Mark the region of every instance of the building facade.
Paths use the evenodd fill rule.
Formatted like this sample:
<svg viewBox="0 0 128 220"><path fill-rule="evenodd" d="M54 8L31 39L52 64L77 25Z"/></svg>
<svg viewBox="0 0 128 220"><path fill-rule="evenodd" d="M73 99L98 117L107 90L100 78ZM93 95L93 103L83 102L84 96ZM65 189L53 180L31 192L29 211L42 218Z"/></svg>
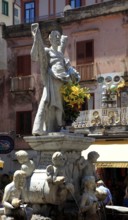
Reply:
<svg viewBox="0 0 128 220"><path fill-rule="evenodd" d="M81 124L86 129L96 127L99 133L99 126L104 127L112 127L117 128L116 132L122 129L127 129L127 110L128 106L127 79L128 63L127 65L128 53L128 19L127 15L128 5L128 1L116 0L114 1L84 1L82 7L70 8L64 11L65 6L70 4L68 0L61 5L58 2L58 10L54 11L57 13L63 12L63 16L55 17L51 17L49 20L45 19L40 20L34 18L46 15L41 13L42 1L33 1L35 7L35 3L37 8L31 11L26 9L33 6L32 1L22 1L21 5L25 10L21 10L22 18L22 24L8 27L1 23L1 39L4 44L4 50L1 55L0 84L1 95L0 104L0 133L6 132L15 138L15 150L24 149L28 150L32 158L35 154L25 142L23 137L31 135L32 127L42 92L43 88L38 63L31 62L30 55L33 40L31 34L31 23L38 21L42 32L42 37L47 45L48 33L52 30L59 30L69 37L66 52L66 56L70 58L72 64L80 72L81 78L80 84L89 88L91 95L90 100L86 100L76 125L80 128ZM7 162L2 172L10 173L14 171L18 165L15 159L14 152L8 155L2 155L5 161L10 161L11 167ZM118 90L119 94L111 88L119 89L118 84L125 82L125 86ZM110 93L109 101L102 98L107 96L106 92L109 87ZM56 1L47 1L48 4ZM88 2L92 2L92 5L85 5L90 3ZM48 10L45 9L48 17ZM36 16L32 11L36 12ZM26 21L24 25L24 17ZM47 4L47 9L50 7ZM2 66L3 63L7 65Z"/></svg>
<svg viewBox="0 0 128 220"><path fill-rule="evenodd" d="M78 8L85 6L88 6L105 2L109 1L111 0L60 0L62 1L56 0L32 0L34 1L28 0L21 0L21 22L23 23L27 23L38 22L44 20L52 19L60 17L63 17L65 11L69 9L73 9Z"/></svg>
<svg viewBox="0 0 128 220"><path fill-rule="evenodd" d="M19 24L21 21L20 6L20 0L1 0L0 3L0 10L1 8L0 15L0 21L6 24L7 25L12 25Z"/></svg>

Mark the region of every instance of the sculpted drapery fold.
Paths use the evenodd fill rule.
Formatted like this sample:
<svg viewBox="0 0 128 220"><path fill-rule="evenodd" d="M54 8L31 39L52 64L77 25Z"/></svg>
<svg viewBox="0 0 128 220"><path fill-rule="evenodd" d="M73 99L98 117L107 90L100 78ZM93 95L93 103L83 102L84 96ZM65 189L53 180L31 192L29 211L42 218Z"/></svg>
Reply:
<svg viewBox="0 0 128 220"><path fill-rule="evenodd" d="M47 76L46 73L48 70L48 60L47 55L45 49L44 43L42 39L41 33L39 29L39 25L37 24L33 24L31 28L32 34L34 39L33 41L33 45L31 51L31 60L34 61L38 61L39 63L40 71L42 78L44 87L46 85L47 81L48 74Z"/></svg>

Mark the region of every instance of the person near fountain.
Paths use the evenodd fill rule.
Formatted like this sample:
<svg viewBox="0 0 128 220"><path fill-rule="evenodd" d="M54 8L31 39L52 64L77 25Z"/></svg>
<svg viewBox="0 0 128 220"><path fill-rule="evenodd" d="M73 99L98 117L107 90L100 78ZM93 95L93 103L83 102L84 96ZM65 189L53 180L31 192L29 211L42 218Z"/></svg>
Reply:
<svg viewBox="0 0 128 220"><path fill-rule="evenodd" d="M103 202L104 205L113 205L112 196L112 195L109 189L106 187L104 182L102 181L104 180L98 180L97 183L97 189L101 190L102 192L106 193L106 197Z"/></svg>
<svg viewBox="0 0 128 220"><path fill-rule="evenodd" d="M28 207L25 207L25 205L23 201L23 189L25 185L26 181L26 174L25 172L21 170L16 170L13 176L13 181L5 187L2 203L4 207L4 212L7 217L13 217L14 219L15 220L30 220L32 216L32 209Z"/></svg>
<svg viewBox="0 0 128 220"><path fill-rule="evenodd" d="M35 169L35 164L33 160L30 160L27 152L23 150L20 150L15 153L15 154L18 161L21 165L21 170L22 170L26 173L26 177L30 177Z"/></svg>
<svg viewBox="0 0 128 220"><path fill-rule="evenodd" d="M123 206L128 207L128 186L126 186L125 190L125 194L123 198Z"/></svg>
<svg viewBox="0 0 128 220"><path fill-rule="evenodd" d="M40 101L36 116L34 122L32 132L33 135L42 135L48 132L52 132L59 131L64 124L63 119L63 110L64 112L63 105L62 95L60 89L64 83L71 82L79 82L80 78L79 74L71 65L69 61L65 59L64 54L65 49L67 40L67 36L61 35L59 31L55 30L49 34L49 39L51 46L50 48L44 46L43 40L39 29L39 25L40 24L36 23L31 25L32 35L34 39L33 45L31 51L31 57L32 61L39 61L40 70L41 76L42 74L43 86L44 86L43 91L42 97Z"/></svg>

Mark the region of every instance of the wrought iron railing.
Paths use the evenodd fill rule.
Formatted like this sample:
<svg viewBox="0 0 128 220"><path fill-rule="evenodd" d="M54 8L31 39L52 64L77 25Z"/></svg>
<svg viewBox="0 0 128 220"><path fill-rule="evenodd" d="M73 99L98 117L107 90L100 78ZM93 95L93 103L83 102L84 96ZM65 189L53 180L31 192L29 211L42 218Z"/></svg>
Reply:
<svg viewBox="0 0 128 220"><path fill-rule="evenodd" d="M28 76L23 76L15 77L11 78L11 92L18 92L29 91L33 91L34 89L34 77L30 75Z"/></svg>
<svg viewBox="0 0 128 220"><path fill-rule="evenodd" d="M59 13L48 15L41 16L30 18L26 19L28 18L24 19L23 23L31 23L41 21L49 20L59 18L59 17L63 17L64 16L64 12L59 12Z"/></svg>
<svg viewBox="0 0 128 220"><path fill-rule="evenodd" d="M77 65L76 68L78 72L79 72L81 77L81 81L93 80L96 79L96 74L95 67L94 63L87 63L89 64L85 64Z"/></svg>

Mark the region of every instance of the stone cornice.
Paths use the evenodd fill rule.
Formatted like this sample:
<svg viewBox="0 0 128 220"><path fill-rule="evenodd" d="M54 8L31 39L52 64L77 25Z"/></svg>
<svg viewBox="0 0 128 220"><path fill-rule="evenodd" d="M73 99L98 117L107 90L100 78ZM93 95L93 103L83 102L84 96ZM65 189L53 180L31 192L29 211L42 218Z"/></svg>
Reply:
<svg viewBox="0 0 128 220"><path fill-rule="evenodd" d="M92 18L96 17L109 15L119 13L124 13L128 11L128 0L113 0L115 1L110 1L102 3L96 4L89 6L79 8L71 10L66 10L68 11L64 12L64 22L71 22L79 20Z"/></svg>

